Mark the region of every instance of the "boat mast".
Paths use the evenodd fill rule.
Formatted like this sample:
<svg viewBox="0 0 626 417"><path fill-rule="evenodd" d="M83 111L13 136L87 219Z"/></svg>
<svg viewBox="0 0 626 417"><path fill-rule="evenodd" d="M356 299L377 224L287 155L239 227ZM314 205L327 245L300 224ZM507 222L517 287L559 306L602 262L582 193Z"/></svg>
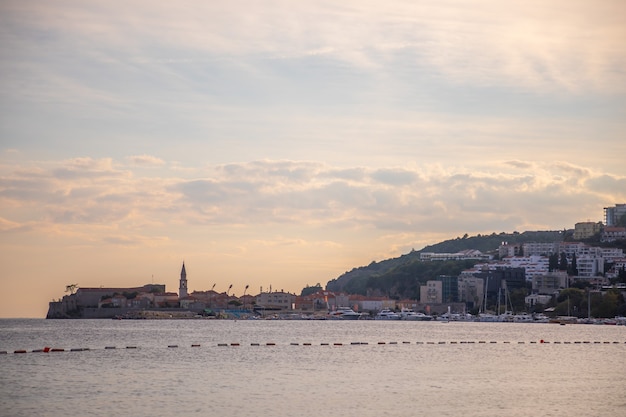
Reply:
<svg viewBox="0 0 626 417"><path fill-rule="evenodd" d="M486 313L487 309L487 295L488 291L489 275L487 275L485 287L484 294L484 301L483 312Z"/></svg>

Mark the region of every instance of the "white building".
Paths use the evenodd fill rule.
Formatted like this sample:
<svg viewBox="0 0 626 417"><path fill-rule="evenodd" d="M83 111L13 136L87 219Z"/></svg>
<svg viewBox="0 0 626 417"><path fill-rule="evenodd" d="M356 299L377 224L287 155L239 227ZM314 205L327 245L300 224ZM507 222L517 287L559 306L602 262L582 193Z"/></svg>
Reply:
<svg viewBox="0 0 626 417"><path fill-rule="evenodd" d="M460 260L488 260L492 259L492 255L484 254L478 250L470 250L472 249L454 253L443 253L425 252L420 254L420 261L437 261Z"/></svg>
<svg viewBox="0 0 626 417"><path fill-rule="evenodd" d="M546 274L549 270L549 258L545 256L533 255L529 256L504 258L501 263L501 264L508 267L520 267L525 269L526 280L531 281L534 276Z"/></svg>
<svg viewBox="0 0 626 417"><path fill-rule="evenodd" d="M624 253L623 249L619 248L601 248L602 255L601 255L604 260L610 262L614 262L615 260L624 258Z"/></svg>
<svg viewBox="0 0 626 417"><path fill-rule="evenodd" d="M526 256L537 255L548 256L558 252L559 242L551 242L547 243L543 242L529 242L523 244L523 254Z"/></svg>
<svg viewBox="0 0 626 417"><path fill-rule="evenodd" d="M552 295L531 294L525 297L525 303L528 307L532 307L538 304L542 304L543 305L547 304L551 301L552 297Z"/></svg>
<svg viewBox="0 0 626 417"><path fill-rule="evenodd" d="M604 242L612 242L616 240L626 240L626 227L610 227L606 226L602 232L601 241Z"/></svg>
<svg viewBox="0 0 626 417"><path fill-rule="evenodd" d="M577 275L581 277L591 277L599 275L604 273L604 260L602 257L592 256L582 256L576 258L576 264L578 273Z"/></svg>
<svg viewBox="0 0 626 417"><path fill-rule="evenodd" d="M566 257L570 260L575 254L577 258L584 256L591 256L602 257L602 252L601 248L597 247L593 247L588 245L581 242L561 242L559 245L559 253L565 253Z"/></svg>

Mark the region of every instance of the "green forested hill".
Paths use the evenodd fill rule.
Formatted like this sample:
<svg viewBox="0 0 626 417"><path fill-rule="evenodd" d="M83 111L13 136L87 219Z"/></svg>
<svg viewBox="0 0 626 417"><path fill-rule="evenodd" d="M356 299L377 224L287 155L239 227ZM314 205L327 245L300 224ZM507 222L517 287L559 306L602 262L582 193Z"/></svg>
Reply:
<svg viewBox="0 0 626 417"><path fill-rule="evenodd" d="M419 251L413 251L399 257L372 263L367 266L355 268L328 282L326 288L330 291L343 291L355 294L384 295L395 298L419 298L419 286L427 281L435 278L440 275L458 275L461 271L474 265L477 261L420 262L421 252L453 253L468 249L476 249L486 253L496 251L503 241L512 244L530 242L544 242L563 241L565 232L561 231L534 231L519 233L504 233L487 235L467 236L467 235L428 246Z"/></svg>

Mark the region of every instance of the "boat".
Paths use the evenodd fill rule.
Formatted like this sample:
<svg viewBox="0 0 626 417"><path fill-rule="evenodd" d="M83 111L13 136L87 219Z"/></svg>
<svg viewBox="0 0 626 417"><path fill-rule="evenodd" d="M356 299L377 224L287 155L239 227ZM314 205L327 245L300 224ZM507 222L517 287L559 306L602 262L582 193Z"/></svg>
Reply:
<svg viewBox="0 0 626 417"><path fill-rule="evenodd" d="M535 313L533 316L533 322L536 323L549 323L550 320L549 317L542 313Z"/></svg>
<svg viewBox="0 0 626 417"><path fill-rule="evenodd" d="M375 316L375 320L400 320L401 317L400 314L396 313L389 309L383 309Z"/></svg>
<svg viewBox="0 0 626 417"><path fill-rule="evenodd" d="M513 316L513 322L518 323L531 323L535 320L533 320L533 316L527 313L518 313Z"/></svg>
<svg viewBox="0 0 626 417"><path fill-rule="evenodd" d="M482 322L498 322L498 316L490 313L479 313L477 321Z"/></svg>
<svg viewBox="0 0 626 417"><path fill-rule="evenodd" d="M569 316L559 316L549 320L549 323L553 323L562 325L569 324L576 324L578 321L577 317Z"/></svg>
<svg viewBox="0 0 626 417"><path fill-rule="evenodd" d="M415 312L415 311L411 309L404 308L401 310L400 317L401 315L401 320L414 321L429 321L433 319L433 317L420 312Z"/></svg>
<svg viewBox="0 0 626 417"><path fill-rule="evenodd" d="M332 319L349 320L357 320L361 318L362 314L355 311L348 307L339 307L335 310L330 312L328 316Z"/></svg>

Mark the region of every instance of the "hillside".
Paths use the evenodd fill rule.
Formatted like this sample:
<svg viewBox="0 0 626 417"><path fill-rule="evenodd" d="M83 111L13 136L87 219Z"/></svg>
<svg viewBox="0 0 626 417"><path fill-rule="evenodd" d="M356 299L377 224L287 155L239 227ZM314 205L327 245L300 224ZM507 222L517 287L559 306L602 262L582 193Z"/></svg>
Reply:
<svg viewBox="0 0 626 417"><path fill-rule="evenodd" d="M419 293L419 285L440 275L458 275L461 271L475 265L475 261L455 261L431 263L420 262L420 256L421 252L453 253L468 249L477 249L484 253L495 252L503 241L512 244L531 242L544 242L563 241L565 233L561 231L531 231L520 233L516 232L474 236L470 237L466 235L462 238L450 239L398 257L377 262L373 262L367 266L355 268L328 282L325 288L330 291L344 291L356 294L377 294L400 298L417 298Z"/></svg>

